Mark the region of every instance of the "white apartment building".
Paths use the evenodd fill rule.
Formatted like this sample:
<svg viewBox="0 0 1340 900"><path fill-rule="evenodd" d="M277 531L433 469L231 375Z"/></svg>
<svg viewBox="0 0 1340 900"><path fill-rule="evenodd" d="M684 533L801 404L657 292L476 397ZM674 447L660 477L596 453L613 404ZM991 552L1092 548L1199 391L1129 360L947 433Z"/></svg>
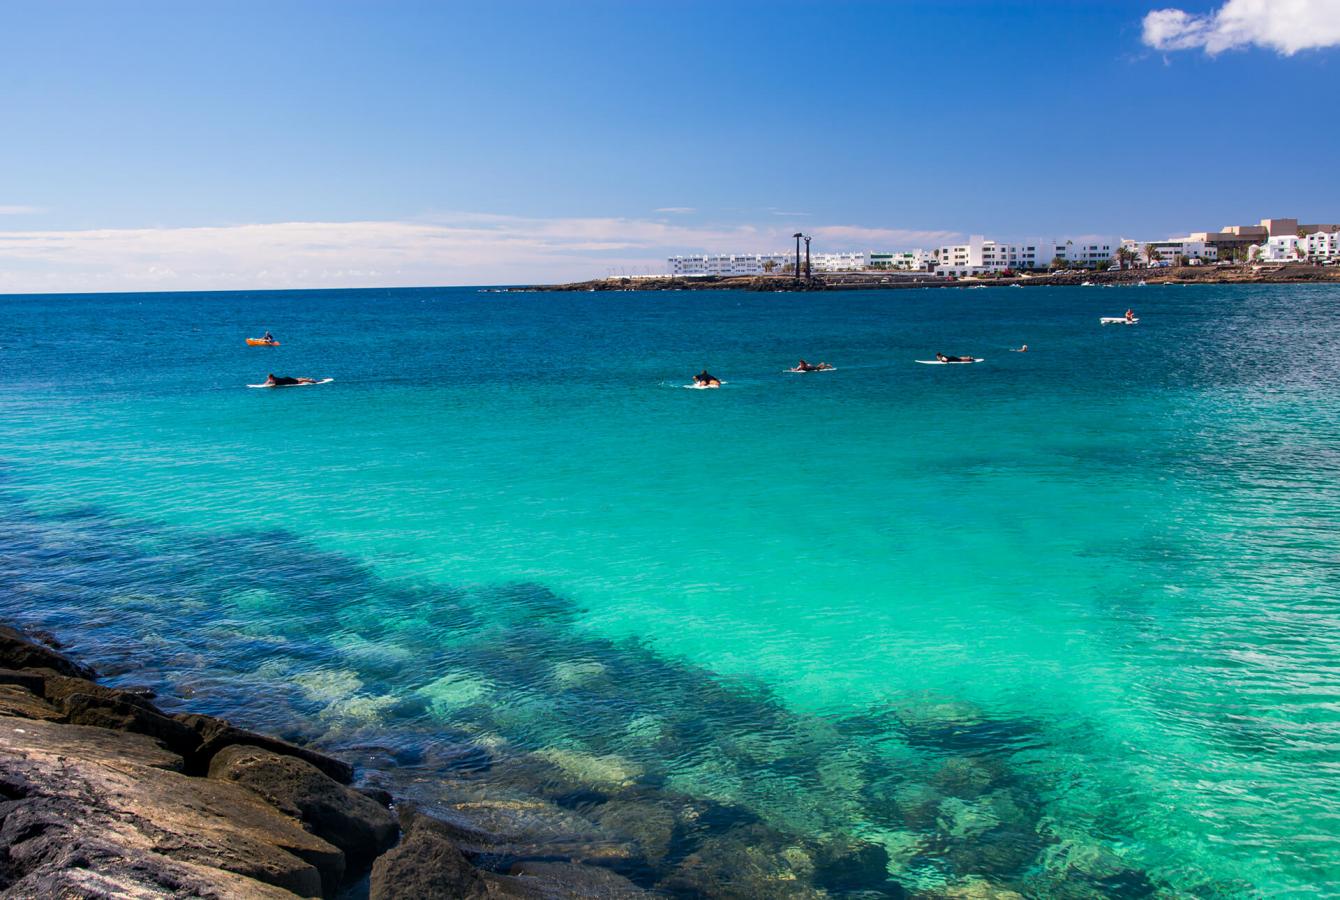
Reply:
<svg viewBox="0 0 1340 900"><path fill-rule="evenodd" d="M691 276L743 276L790 273L795 263L794 251L765 254L725 254L675 256L667 258L670 275ZM870 267L873 254L868 251L815 253L809 258L812 272L845 272L862 271ZM806 259L801 255L801 266L803 271Z"/></svg>
<svg viewBox="0 0 1340 900"><path fill-rule="evenodd" d="M1179 256L1189 260L1215 261L1218 256L1218 246L1207 241L1188 238L1176 238L1167 240L1151 241L1139 241L1124 239L1121 245L1135 252L1145 264L1161 263L1174 264ZM1152 246L1156 258L1150 259L1148 249Z"/></svg>
<svg viewBox="0 0 1340 900"><path fill-rule="evenodd" d="M982 235L972 235L966 244L945 246L936 251L934 270L937 275L959 277L1011 270L1016 271L1048 269L1053 259L1059 258L1073 266L1093 267L1113 259L1119 244L1115 239L1034 239L1011 244L985 239Z"/></svg>
<svg viewBox="0 0 1340 900"><path fill-rule="evenodd" d="M870 252L839 252L837 253L817 253L812 255L810 263L813 272L845 272L862 271L870 266L871 256ZM805 264L803 256L801 266Z"/></svg>
<svg viewBox="0 0 1340 900"><path fill-rule="evenodd" d="M780 253L764 254L721 254L674 256L668 258L669 274L685 276L738 276L761 275L769 272L780 273L785 265L794 265L794 254Z"/></svg>
<svg viewBox="0 0 1340 900"><path fill-rule="evenodd" d="M893 252L872 251L869 255L868 268L880 270L927 271L934 267L934 257L931 252L921 249L907 251Z"/></svg>
<svg viewBox="0 0 1340 900"><path fill-rule="evenodd" d="M1315 232L1302 237L1291 235L1272 236L1263 244L1253 246L1253 258L1260 261L1287 262L1298 262L1307 261L1328 262L1340 260L1340 233L1332 232Z"/></svg>

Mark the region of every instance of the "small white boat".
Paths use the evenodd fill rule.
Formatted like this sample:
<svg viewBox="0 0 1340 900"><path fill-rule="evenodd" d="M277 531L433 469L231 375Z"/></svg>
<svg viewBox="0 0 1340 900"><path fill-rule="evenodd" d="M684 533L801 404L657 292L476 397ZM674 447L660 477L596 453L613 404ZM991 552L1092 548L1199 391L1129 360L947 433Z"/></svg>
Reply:
<svg viewBox="0 0 1340 900"><path fill-rule="evenodd" d="M1100 325L1112 325L1116 324L1127 325L1132 325L1136 324L1140 321L1138 317L1128 319L1122 315L1118 317L1100 317Z"/></svg>
<svg viewBox="0 0 1340 900"><path fill-rule="evenodd" d="M1093 283L1089 281L1086 281L1081 284L1081 286L1093 286Z"/></svg>

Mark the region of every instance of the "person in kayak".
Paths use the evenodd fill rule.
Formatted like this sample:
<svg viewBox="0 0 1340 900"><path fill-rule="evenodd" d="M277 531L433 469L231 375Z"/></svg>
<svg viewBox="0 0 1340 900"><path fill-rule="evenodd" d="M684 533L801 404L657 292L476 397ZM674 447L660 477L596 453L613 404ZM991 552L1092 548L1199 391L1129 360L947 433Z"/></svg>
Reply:
<svg viewBox="0 0 1340 900"><path fill-rule="evenodd" d="M719 386L721 383L719 379L709 374L705 368L702 372L694 376L694 380L696 384L709 386L714 385Z"/></svg>
<svg viewBox="0 0 1340 900"><path fill-rule="evenodd" d="M260 339L268 343L276 343L275 339L271 333L268 329Z"/></svg>
<svg viewBox="0 0 1340 900"><path fill-rule="evenodd" d="M269 373L266 380L263 384L266 386L291 386L316 383L316 379L305 377L299 377L277 376L273 373Z"/></svg>
<svg viewBox="0 0 1340 900"><path fill-rule="evenodd" d="M936 358L939 362L946 363L970 363L975 361L974 357L948 356L940 352L936 352Z"/></svg>

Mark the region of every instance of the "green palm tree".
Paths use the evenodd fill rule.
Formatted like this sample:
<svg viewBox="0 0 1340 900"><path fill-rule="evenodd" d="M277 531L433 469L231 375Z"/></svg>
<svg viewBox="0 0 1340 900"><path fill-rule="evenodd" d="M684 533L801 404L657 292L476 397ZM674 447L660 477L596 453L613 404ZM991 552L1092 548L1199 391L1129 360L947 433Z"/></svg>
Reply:
<svg viewBox="0 0 1340 900"><path fill-rule="evenodd" d="M1153 243L1147 243L1143 248L1147 263L1152 265L1153 264L1160 259L1157 246Z"/></svg>

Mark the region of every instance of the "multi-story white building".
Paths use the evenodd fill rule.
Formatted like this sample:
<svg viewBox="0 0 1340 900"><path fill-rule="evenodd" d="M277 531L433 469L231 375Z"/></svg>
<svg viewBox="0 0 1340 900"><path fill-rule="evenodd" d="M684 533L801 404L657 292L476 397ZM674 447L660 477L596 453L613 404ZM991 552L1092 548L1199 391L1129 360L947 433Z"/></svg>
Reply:
<svg viewBox="0 0 1340 900"><path fill-rule="evenodd" d="M1271 236L1265 243L1252 246L1252 258L1261 261L1286 262L1302 262L1306 261L1327 262L1340 260L1340 233L1317 231L1302 237L1295 235L1285 235Z"/></svg>
<svg viewBox="0 0 1340 900"><path fill-rule="evenodd" d="M979 235L972 235L966 244L945 246L936 251L934 270L938 275L958 277L1010 270L1015 271L1038 270L1048 268L1054 259L1061 259L1067 266L1094 267L1114 259L1118 242L1112 239L1038 239L1009 243L988 240Z"/></svg>
<svg viewBox="0 0 1340 900"><path fill-rule="evenodd" d="M893 252L880 252L872 251L869 255L868 268L882 270L924 271L930 270L934 265L934 258L932 252L921 249L907 251Z"/></svg>
<svg viewBox="0 0 1340 900"><path fill-rule="evenodd" d="M742 276L791 273L795 263L795 253L782 252L767 254L725 254L676 256L668 258L669 274L687 276ZM871 267L873 253L861 251L843 252L813 253L809 261L812 272L843 272L862 271ZM802 271L806 260L802 253L801 260ZM891 258L894 254L879 254Z"/></svg>
<svg viewBox="0 0 1340 900"><path fill-rule="evenodd" d="M672 256L668 260L670 274L686 276L743 276L780 273L785 266L794 266L795 254L771 253L767 254L723 254Z"/></svg>
<svg viewBox="0 0 1340 900"><path fill-rule="evenodd" d="M817 253L812 256L810 262L812 271L821 272L843 272L862 271L870 266L871 256L870 252L839 252L837 253ZM805 266L805 261L802 256L801 266Z"/></svg>
<svg viewBox="0 0 1340 900"><path fill-rule="evenodd" d="M1175 238L1166 240L1152 241L1140 241L1125 239L1121 242L1122 246L1135 252L1146 265L1157 264L1174 264L1179 257L1189 260L1215 261L1218 257L1218 246L1208 241L1188 238ZM1152 246L1155 258L1150 258L1149 250Z"/></svg>

